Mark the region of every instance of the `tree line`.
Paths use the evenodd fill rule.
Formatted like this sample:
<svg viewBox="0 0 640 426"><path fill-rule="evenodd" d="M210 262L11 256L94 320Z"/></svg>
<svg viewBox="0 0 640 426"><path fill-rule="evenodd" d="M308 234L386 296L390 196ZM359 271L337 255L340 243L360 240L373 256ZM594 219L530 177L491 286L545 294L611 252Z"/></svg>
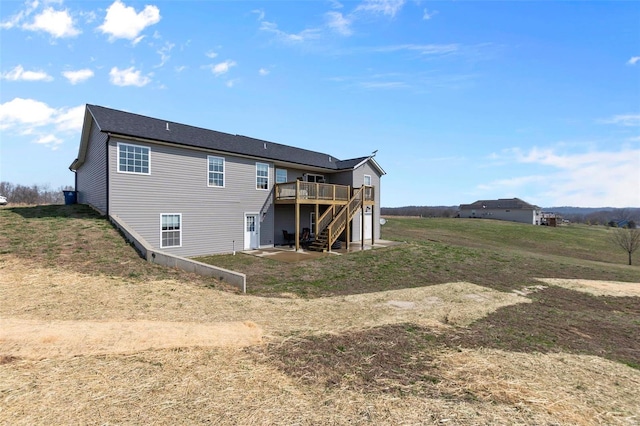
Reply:
<svg viewBox="0 0 640 426"><path fill-rule="evenodd" d="M30 205L51 204L64 204L64 199L63 190L75 190L70 186L65 186L57 189L53 189L48 185L37 185L35 184L30 186L15 184L8 182L0 182L0 195L5 196L10 204L26 204Z"/></svg>
<svg viewBox="0 0 640 426"><path fill-rule="evenodd" d="M580 223L594 225L598 225L617 226L618 223L625 223L633 225L640 224L640 208L621 208L617 209L606 209L584 213L580 213L560 214L559 216L574 223ZM406 206L404 207L381 207L381 214L387 216L395 216L432 217L456 217L458 213L458 206Z"/></svg>

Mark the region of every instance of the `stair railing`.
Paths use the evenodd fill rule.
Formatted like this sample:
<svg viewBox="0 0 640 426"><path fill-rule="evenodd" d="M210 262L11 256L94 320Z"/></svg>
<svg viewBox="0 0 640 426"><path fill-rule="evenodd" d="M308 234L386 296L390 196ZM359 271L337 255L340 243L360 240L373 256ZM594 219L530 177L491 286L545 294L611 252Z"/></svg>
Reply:
<svg viewBox="0 0 640 426"><path fill-rule="evenodd" d="M362 206L363 192L364 186L363 186L356 190L350 200L335 216L332 222L328 226L328 248L330 248L346 227L347 223L351 220L357 211Z"/></svg>

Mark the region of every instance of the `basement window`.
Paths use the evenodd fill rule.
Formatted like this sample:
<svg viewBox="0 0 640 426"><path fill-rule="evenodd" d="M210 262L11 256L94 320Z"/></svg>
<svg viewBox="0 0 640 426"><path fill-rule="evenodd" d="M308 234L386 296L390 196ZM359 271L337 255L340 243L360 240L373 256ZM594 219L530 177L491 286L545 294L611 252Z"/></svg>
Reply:
<svg viewBox="0 0 640 426"><path fill-rule="evenodd" d="M175 214L161 214L161 248L176 247L181 247L181 213Z"/></svg>

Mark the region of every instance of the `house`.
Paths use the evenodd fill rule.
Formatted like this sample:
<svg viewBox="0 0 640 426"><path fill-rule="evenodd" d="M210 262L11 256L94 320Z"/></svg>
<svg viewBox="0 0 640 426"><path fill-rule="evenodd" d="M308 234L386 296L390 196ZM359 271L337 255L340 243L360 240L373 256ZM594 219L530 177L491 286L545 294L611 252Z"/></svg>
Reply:
<svg viewBox="0 0 640 426"><path fill-rule="evenodd" d="M374 241L380 237L380 181L385 172L371 155L345 160L322 153L238 135L234 135L93 105L87 105L78 155L69 168L75 173L75 186L78 202L90 205L104 214L123 222L155 249L178 256L188 257L270 247L290 243L300 250L303 231L315 239L314 247L319 250L330 250L335 241L354 242Z"/></svg>
<svg viewBox="0 0 640 426"><path fill-rule="evenodd" d="M460 204L459 217L464 218L484 218L511 221L539 225L541 222L541 210L538 206L532 205L518 198L510 199L486 200L479 200L471 204Z"/></svg>

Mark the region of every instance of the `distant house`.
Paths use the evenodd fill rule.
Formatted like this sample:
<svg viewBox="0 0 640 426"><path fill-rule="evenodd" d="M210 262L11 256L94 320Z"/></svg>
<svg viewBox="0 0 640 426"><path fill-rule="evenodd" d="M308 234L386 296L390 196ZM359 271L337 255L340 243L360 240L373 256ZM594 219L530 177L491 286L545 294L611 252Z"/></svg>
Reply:
<svg viewBox="0 0 640 426"><path fill-rule="evenodd" d="M540 207L530 204L518 198L510 199L486 200L479 200L471 204L460 204L459 217L464 218L483 218L509 221L539 225L541 222L541 211Z"/></svg>
<svg viewBox="0 0 640 426"><path fill-rule="evenodd" d="M238 135L234 135L87 104L78 155L69 168L76 173L77 202L90 205L104 214L123 222L153 247L173 255L185 257L270 247L283 244L300 246L303 234L315 237L317 249L329 249L337 239L347 242L373 240L380 237L380 181L385 172L371 155L341 161L331 155Z"/></svg>

